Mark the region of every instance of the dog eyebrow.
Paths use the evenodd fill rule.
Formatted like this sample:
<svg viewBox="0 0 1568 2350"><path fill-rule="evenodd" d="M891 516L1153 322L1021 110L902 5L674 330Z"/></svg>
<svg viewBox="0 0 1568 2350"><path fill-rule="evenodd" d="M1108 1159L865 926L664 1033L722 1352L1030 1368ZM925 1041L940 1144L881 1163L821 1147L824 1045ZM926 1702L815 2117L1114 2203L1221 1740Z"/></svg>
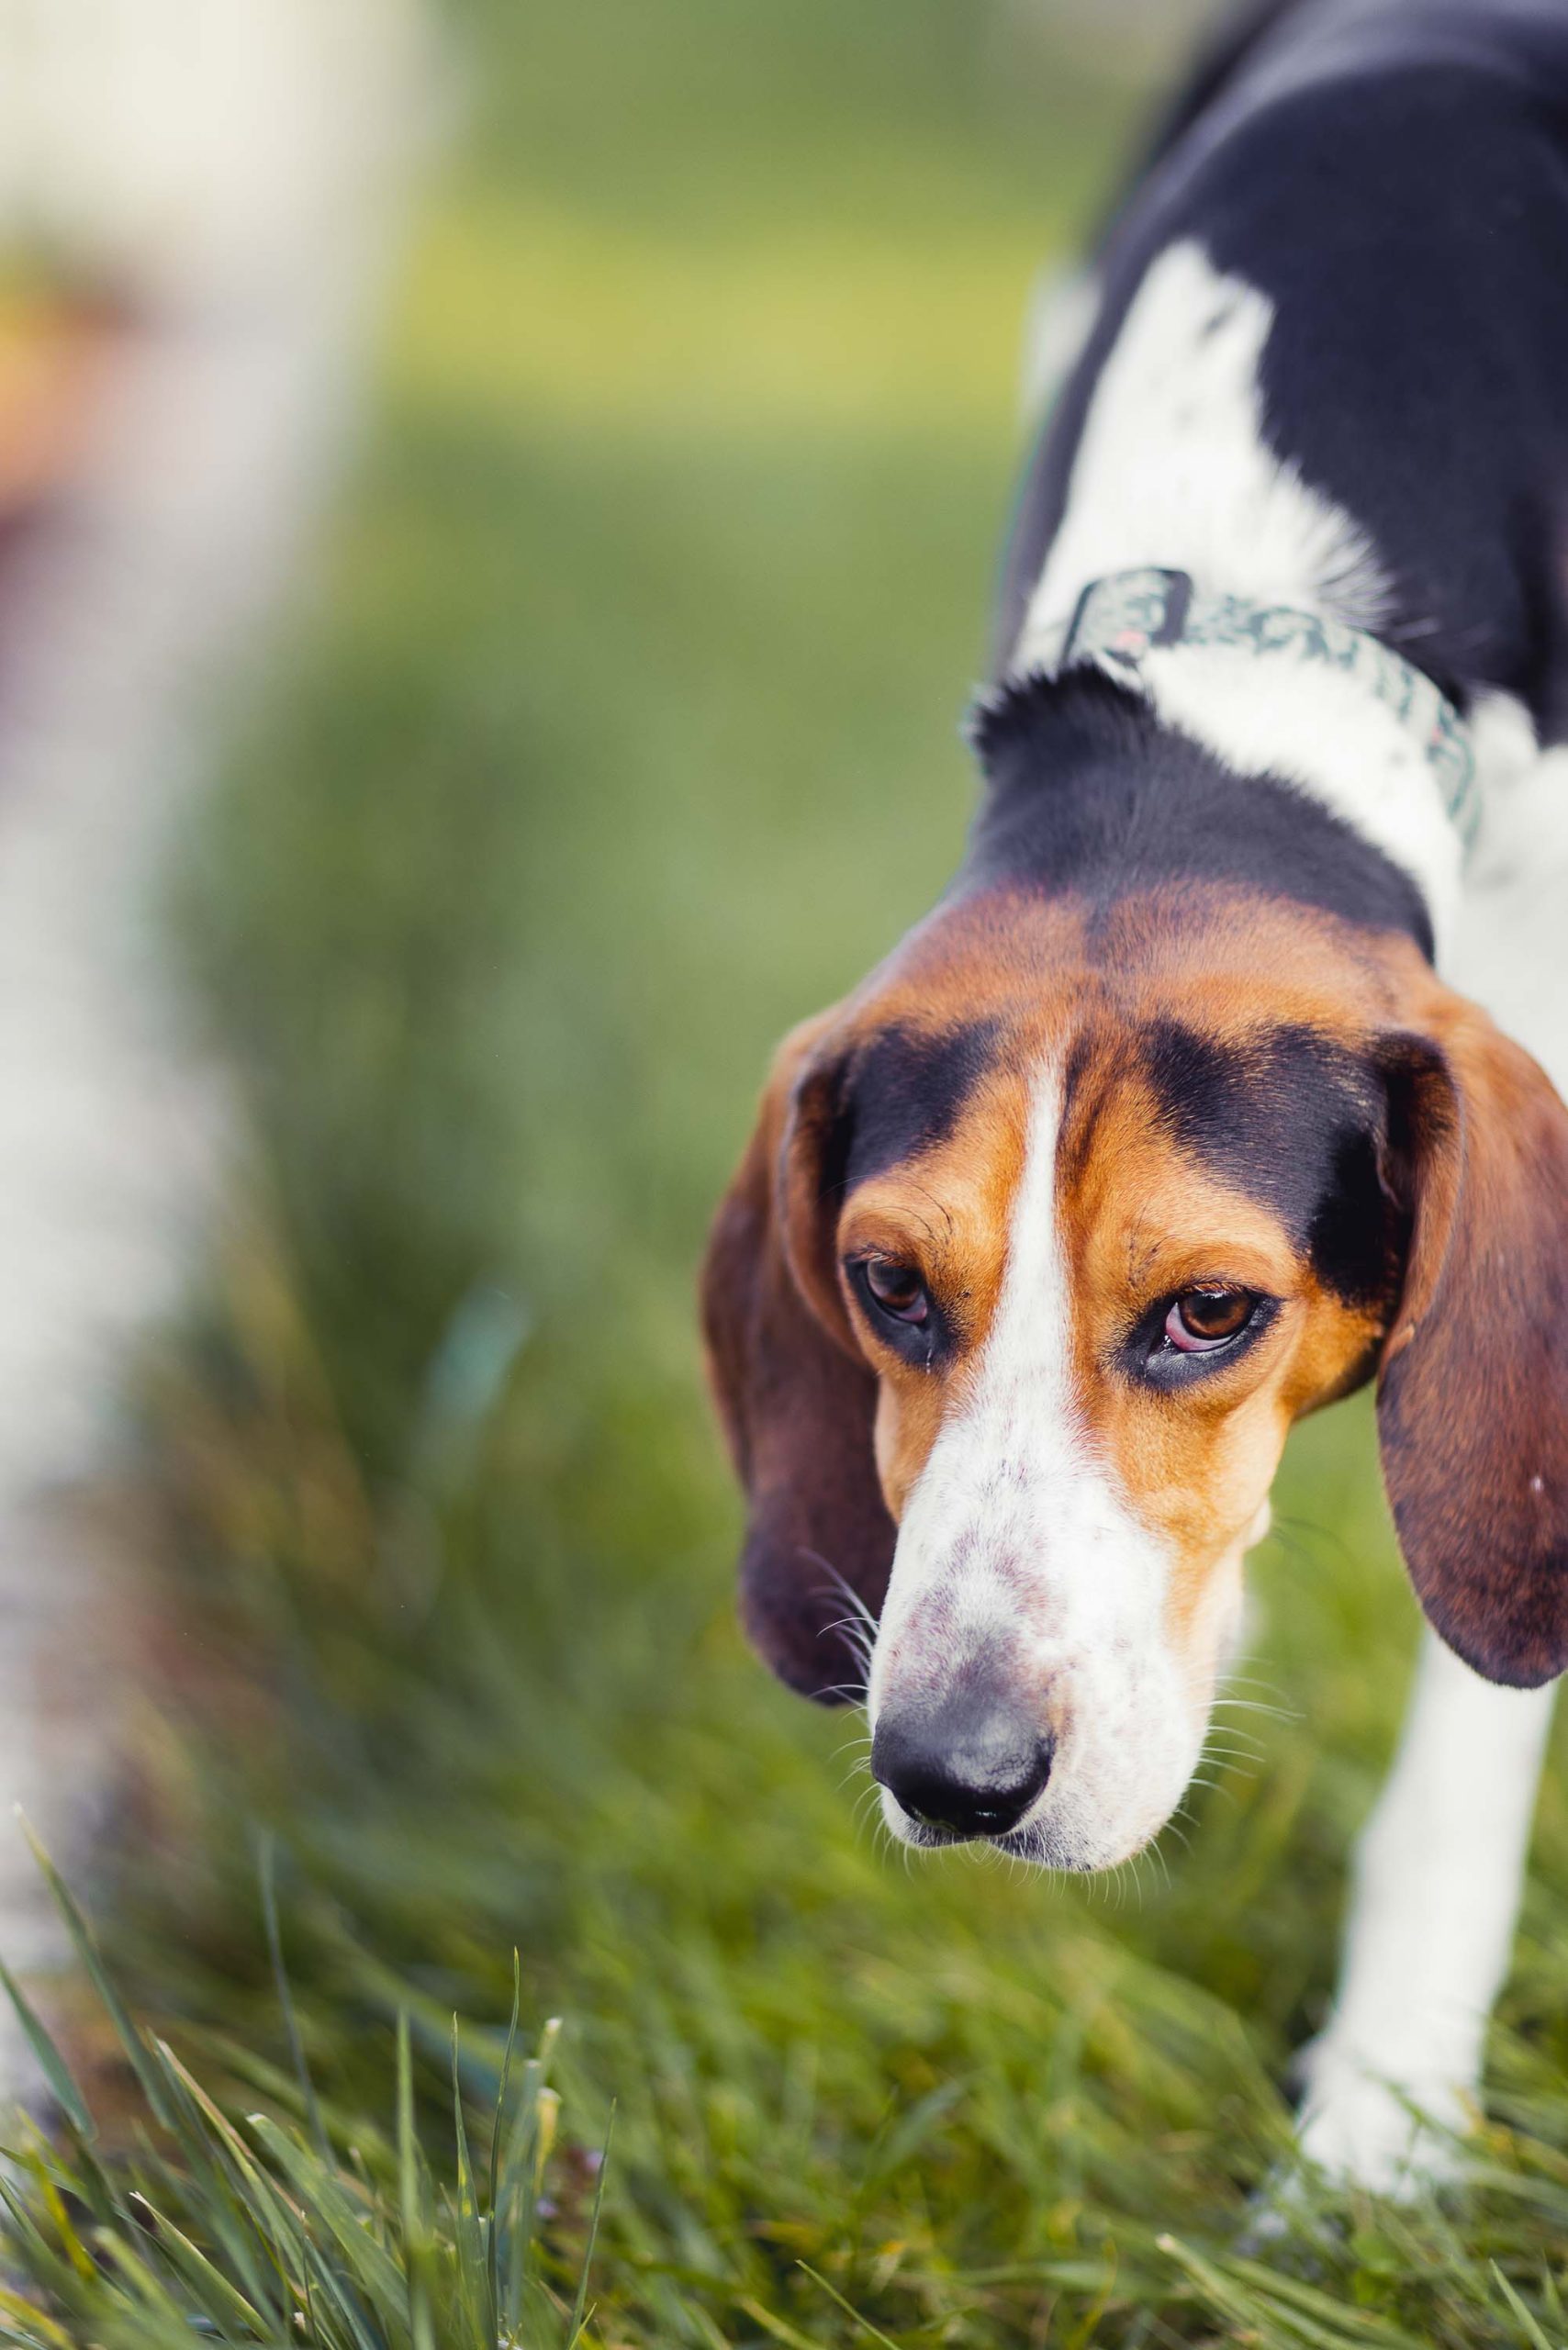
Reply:
<svg viewBox="0 0 1568 2350"><path fill-rule="evenodd" d="M1320 1278L1349 1302L1373 1298L1386 1283L1390 1260L1389 1207L1378 1173L1379 1144L1385 1116L1381 1085L1369 1058L1317 1029L1294 1023L1226 1039L1170 1019L1146 1023L1137 1033L1138 1054L1159 1122L1179 1146L1199 1157L1215 1175L1279 1214L1296 1246L1306 1252Z"/></svg>
<svg viewBox="0 0 1568 2350"><path fill-rule="evenodd" d="M933 1032L896 1024L884 1027L857 1050L846 1066L840 1091L840 1113L846 1128L842 1167L845 1190L851 1188L946 1138L971 1092L993 1065L1001 1025L989 1018Z"/></svg>
<svg viewBox="0 0 1568 2350"><path fill-rule="evenodd" d="M1270 1146L1283 1142L1317 1113L1370 1105L1370 1069L1359 1057L1329 1035L1302 1024L1284 1024L1229 1037L1202 1031L1170 1017L1141 1023L1136 1040L1161 1120L1183 1145L1204 1150L1217 1141Z"/></svg>

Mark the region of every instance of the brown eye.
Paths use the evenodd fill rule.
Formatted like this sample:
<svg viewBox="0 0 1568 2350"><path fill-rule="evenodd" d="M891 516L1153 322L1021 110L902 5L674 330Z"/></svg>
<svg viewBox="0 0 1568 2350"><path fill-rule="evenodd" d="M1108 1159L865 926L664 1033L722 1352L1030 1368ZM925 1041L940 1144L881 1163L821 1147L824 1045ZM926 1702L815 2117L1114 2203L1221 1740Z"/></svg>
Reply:
<svg viewBox="0 0 1568 2350"><path fill-rule="evenodd" d="M1165 1319L1163 1335L1171 1346L1183 1353L1196 1353L1221 1347L1240 1334L1251 1319L1259 1302L1256 1292L1221 1285L1204 1285L1183 1292L1172 1301Z"/></svg>
<svg viewBox="0 0 1568 2350"><path fill-rule="evenodd" d="M885 1258L869 1258L860 1262L859 1271L868 1293L880 1312L893 1319L917 1327L926 1322L930 1310L929 1295L919 1275L911 1267Z"/></svg>

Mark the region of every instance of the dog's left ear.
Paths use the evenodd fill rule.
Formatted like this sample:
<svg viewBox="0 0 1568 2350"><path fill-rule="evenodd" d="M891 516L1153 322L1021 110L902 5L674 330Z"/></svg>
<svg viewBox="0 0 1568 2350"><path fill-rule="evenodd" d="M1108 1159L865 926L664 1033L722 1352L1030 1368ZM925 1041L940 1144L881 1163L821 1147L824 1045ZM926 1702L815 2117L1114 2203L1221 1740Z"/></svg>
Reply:
<svg viewBox="0 0 1568 2350"><path fill-rule="evenodd" d="M840 1202L833 1153L842 1063L828 1041L837 1015L830 1013L793 1032L778 1053L751 1144L715 1219L702 1275L701 1298L711 1383L750 1512L740 1569L740 1612L748 1638L775 1673L801 1693L830 1704L854 1695L865 1678L856 1642L842 1628L856 1607L844 1584L875 1617L885 1595L896 1534L878 1482L873 1454L877 1379L857 1348L838 1290L832 1241Z"/></svg>
<svg viewBox="0 0 1568 2350"><path fill-rule="evenodd" d="M1423 1033L1390 1040L1391 1181L1412 1216L1403 1295L1382 1355L1377 1413L1384 1478L1405 1560L1423 1609L1440 1635L1476 1672L1495 1682L1534 1687L1568 1668L1568 1112L1540 1067L1473 1005L1447 994Z"/></svg>

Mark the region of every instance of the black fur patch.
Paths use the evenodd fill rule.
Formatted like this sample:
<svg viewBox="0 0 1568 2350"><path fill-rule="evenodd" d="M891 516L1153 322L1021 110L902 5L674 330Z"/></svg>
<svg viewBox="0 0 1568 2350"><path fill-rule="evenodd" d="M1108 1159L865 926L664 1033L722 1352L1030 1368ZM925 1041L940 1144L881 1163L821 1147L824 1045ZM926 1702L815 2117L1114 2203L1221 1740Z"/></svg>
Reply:
<svg viewBox="0 0 1568 2350"><path fill-rule="evenodd" d="M1283 1024L1254 1038L1227 1043L1170 1021L1152 1024L1140 1033L1141 1056L1163 1120L1180 1144L1202 1158L1220 1181L1266 1203L1278 1214L1327 1286L1350 1304L1374 1303L1387 1292L1397 1272L1402 1233L1398 1214L1379 1174L1386 1130L1386 1099L1380 1074L1371 1062L1308 1027Z"/></svg>
<svg viewBox="0 0 1568 2350"><path fill-rule="evenodd" d="M994 1022L980 1021L935 1035L896 1025L884 1029L852 1057L841 1077L838 1100L840 1178L845 1191L944 1140L950 1132L968 1097L992 1063L998 1032Z"/></svg>
<svg viewBox="0 0 1568 2350"><path fill-rule="evenodd" d="M1012 684L980 706L970 730L990 784L957 886L961 890L1011 882L1079 892L1106 903L1133 890L1183 878L1263 890L1364 925L1407 934L1430 956L1430 923L1418 889L1386 856L1309 796L1281 778L1238 777L1193 740L1162 725L1143 699L1094 671Z"/></svg>

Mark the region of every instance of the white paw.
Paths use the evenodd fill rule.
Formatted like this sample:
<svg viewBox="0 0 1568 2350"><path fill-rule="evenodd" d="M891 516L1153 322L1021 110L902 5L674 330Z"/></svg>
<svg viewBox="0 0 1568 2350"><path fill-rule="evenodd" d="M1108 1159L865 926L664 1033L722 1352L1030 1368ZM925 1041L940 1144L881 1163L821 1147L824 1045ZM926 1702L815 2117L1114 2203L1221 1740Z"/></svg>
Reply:
<svg viewBox="0 0 1568 2350"><path fill-rule="evenodd" d="M1299 2135L1300 2153L1335 2183L1406 2200L1455 2180L1463 2171L1460 2141L1475 2123L1474 2106L1466 2087L1439 2075L1395 2079L1378 2076L1361 2060L1320 2044L1307 2060L1308 2087Z"/></svg>

